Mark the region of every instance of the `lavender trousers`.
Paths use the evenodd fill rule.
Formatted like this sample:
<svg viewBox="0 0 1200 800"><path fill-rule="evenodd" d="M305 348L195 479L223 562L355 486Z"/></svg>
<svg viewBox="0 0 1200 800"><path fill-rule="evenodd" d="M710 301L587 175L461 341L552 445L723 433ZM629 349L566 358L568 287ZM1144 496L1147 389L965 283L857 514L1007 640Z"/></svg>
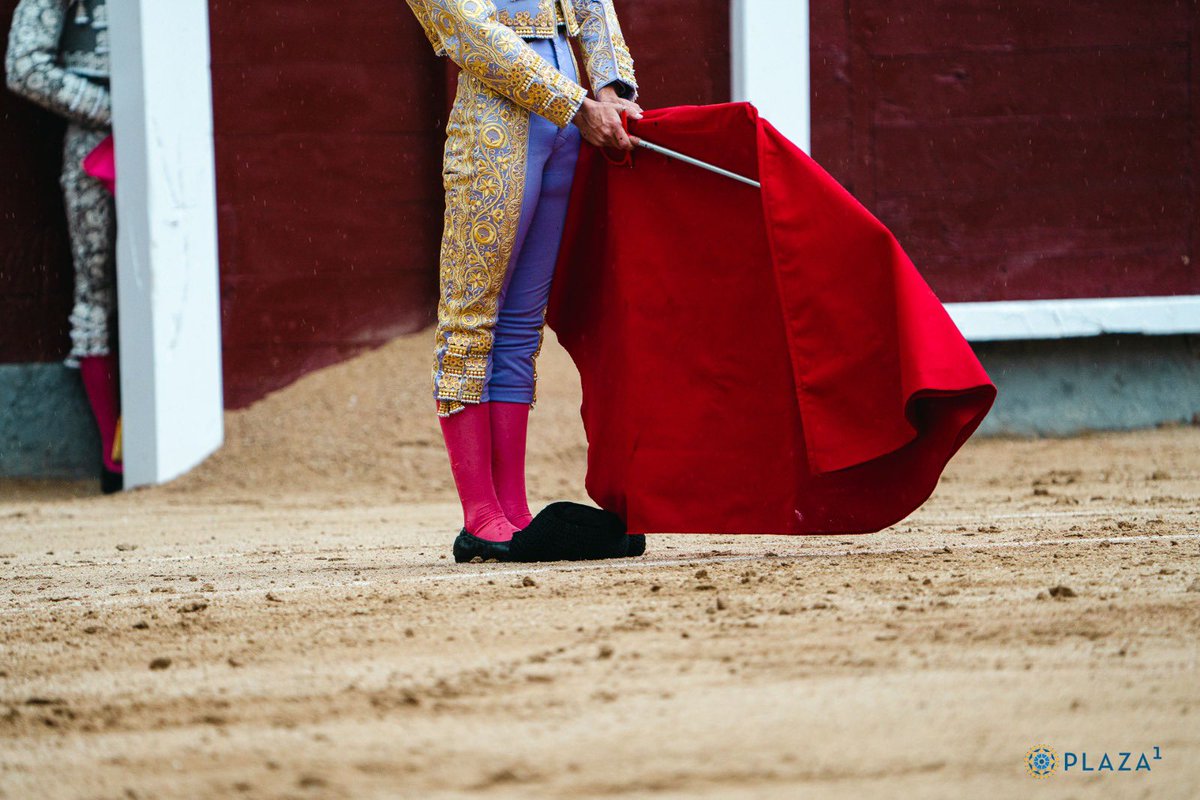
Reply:
<svg viewBox="0 0 1200 800"><path fill-rule="evenodd" d="M562 235L581 138L579 130L573 125L560 129L543 117L532 113L530 119L526 177L517 236L501 293L492 354L482 400L530 404L534 400L535 360L540 349L547 303ZM527 42L533 49L566 76L579 80L568 37L562 31L555 39L537 39Z"/></svg>

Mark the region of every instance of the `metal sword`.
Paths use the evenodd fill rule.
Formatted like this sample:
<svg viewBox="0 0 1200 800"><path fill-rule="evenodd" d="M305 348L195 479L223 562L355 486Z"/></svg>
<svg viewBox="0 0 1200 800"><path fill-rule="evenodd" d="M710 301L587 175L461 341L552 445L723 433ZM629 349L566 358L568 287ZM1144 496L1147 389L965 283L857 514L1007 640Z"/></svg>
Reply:
<svg viewBox="0 0 1200 800"><path fill-rule="evenodd" d="M736 173L724 169L700 160L641 139L638 143L639 146L668 157L676 159L757 188L761 189L761 183Z"/></svg>

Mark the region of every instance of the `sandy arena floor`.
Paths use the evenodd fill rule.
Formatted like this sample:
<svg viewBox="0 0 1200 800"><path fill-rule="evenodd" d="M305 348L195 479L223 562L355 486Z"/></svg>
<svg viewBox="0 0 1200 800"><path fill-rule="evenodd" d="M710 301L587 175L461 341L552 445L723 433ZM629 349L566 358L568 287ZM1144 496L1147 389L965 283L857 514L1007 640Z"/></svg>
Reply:
<svg viewBox="0 0 1200 800"><path fill-rule="evenodd" d="M971 442L952 464L931 502L894 529L864 537L656 536L643 559L588 565L458 567L447 556L459 518L426 388L428 335L418 336L310 377L229 420L229 444L215 459L172 485L103 499L87 484L4 483L0 495L0 798L503 797L1200 798L1200 429L1192 427L1061 440ZM560 349L547 348L530 460L532 490L541 499L579 496L584 455L573 373ZM1037 744L1090 756L1162 752L1149 773L1067 772L1035 782L1023 768L1025 752Z"/></svg>

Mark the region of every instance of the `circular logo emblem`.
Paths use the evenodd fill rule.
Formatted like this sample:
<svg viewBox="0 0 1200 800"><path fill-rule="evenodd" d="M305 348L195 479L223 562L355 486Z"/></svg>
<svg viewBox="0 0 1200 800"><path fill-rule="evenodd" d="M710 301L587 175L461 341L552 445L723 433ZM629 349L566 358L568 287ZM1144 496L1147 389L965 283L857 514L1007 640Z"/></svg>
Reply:
<svg viewBox="0 0 1200 800"><path fill-rule="evenodd" d="M1052 749L1044 745L1038 745L1027 752L1025 759L1025 765L1028 772L1033 778L1043 778L1048 776L1056 770L1058 763L1058 754Z"/></svg>

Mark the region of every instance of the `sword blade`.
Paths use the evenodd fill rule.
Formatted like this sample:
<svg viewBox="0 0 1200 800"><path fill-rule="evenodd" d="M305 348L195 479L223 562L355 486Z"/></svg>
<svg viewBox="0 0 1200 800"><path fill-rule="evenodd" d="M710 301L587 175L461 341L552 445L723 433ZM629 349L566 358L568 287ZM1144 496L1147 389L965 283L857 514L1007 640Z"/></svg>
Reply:
<svg viewBox="0 0 1200 800"><path fill-rule="evenodd" d="M642 139L639 142L639 146L670 158L675 159L757 188L761 188L761 183L741 175L678 152Z"/></svg>

